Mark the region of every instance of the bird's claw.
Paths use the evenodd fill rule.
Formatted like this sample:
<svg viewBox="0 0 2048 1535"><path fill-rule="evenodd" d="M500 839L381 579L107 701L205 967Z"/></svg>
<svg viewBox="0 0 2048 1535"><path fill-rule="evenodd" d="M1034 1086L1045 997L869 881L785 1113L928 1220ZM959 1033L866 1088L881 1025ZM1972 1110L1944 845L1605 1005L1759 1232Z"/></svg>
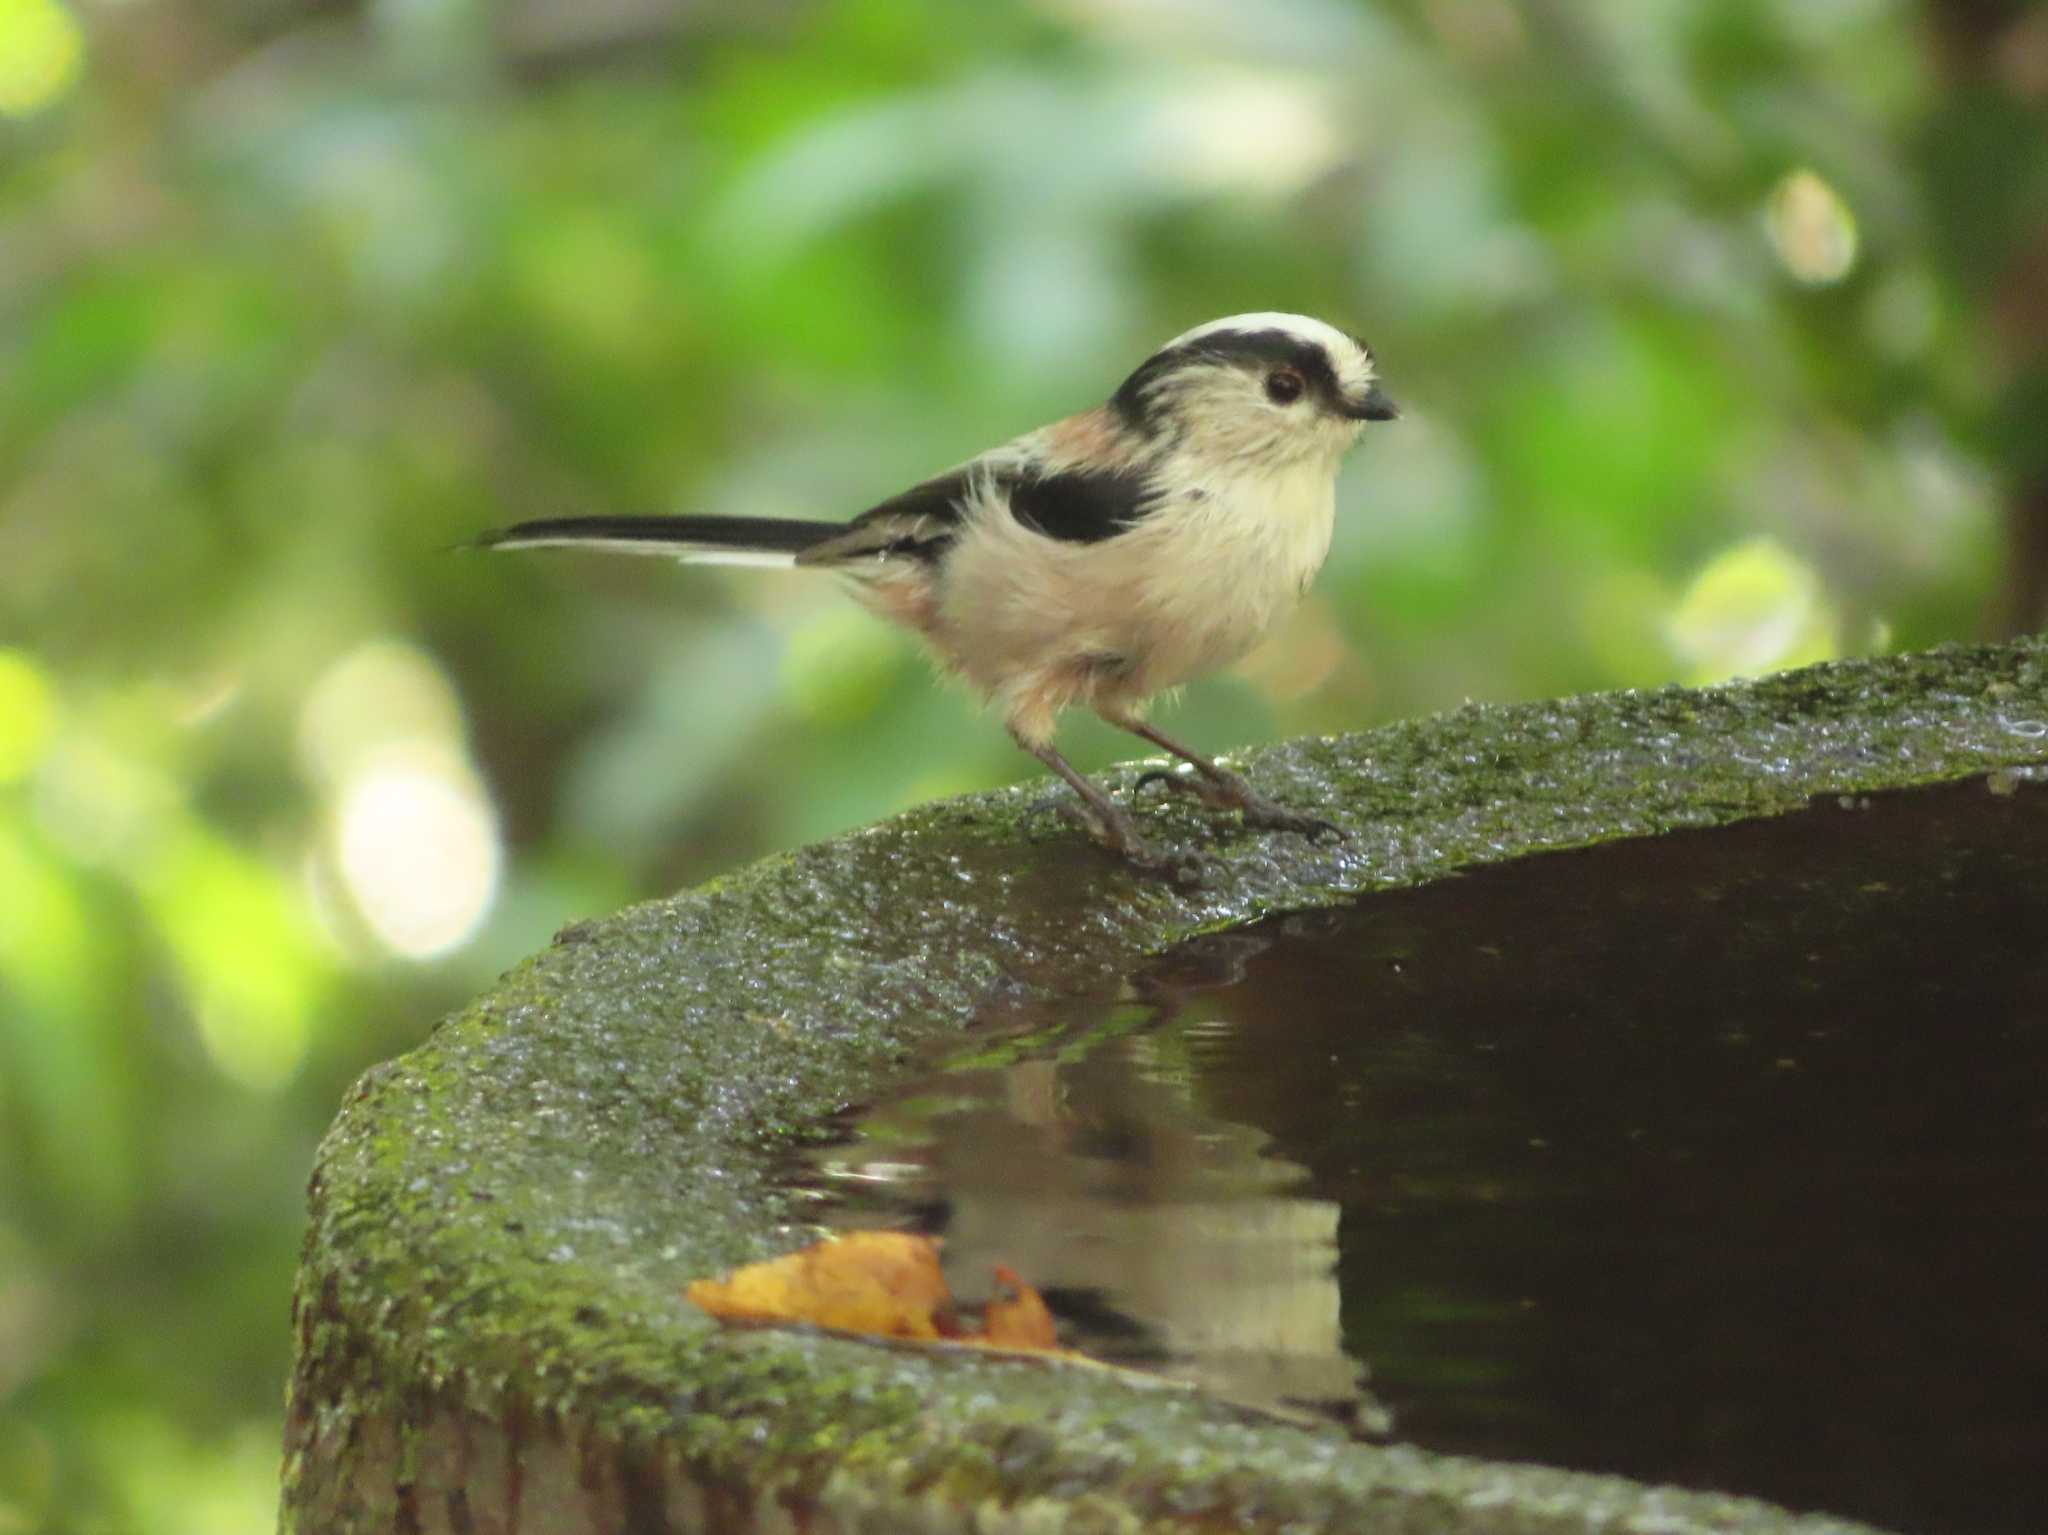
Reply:
<svg viewBox="0 0 2048 1535"><path fill-rule="evenodd" d="M1100 818L1091 807L1068 800L1056 805L1058 813L1139 872L1171 879L1181 884L1200 884L1202 879L1202 860L1190 856L1155 851L1138 837L1131 822L1119 812L1112 818Z"/></svg>
<svg viewBox="0 0 2048 1535"><path fill-rule="evenodd" d="M1170 769L1150 769L1141 774L1133 788L1133 795L1141 793L1150 784L1156 782L1176 792L1193 796L1210 809L1220 811L1243 808L1243 797L1232 793L1228 787L1196 775L1179 773ZM1243 795L1255 798L1246 787Z"/></svg>
<svg viewBox="0 0 2048 1535"><path fill-rule="evenodd" d="M1241 806L1240 810L1247 825L1263 829L1296 832L1312 840L1326 836L1336 841L1348 841L1348 834L1341 827L1326 819L1293 811L1271 801L1260 799L1254 804Z"/></svg>
<svg viewBox="0 0 2048 1535"><path fill-rule="evenodd" d="M1232 773L1214 779L1198 774L1183 774L1167 769L1148 769L1140 775L1132 791L1139 794L1149 783L1158 782L1178 792L1190 794L1214 811L1238 810L1247 826L1258 829L1296 832L1312 839L1326 835L1344 841L1348 835L1339 827L1326 819L1296 812L1255 792L1245 780Z"/></svg>

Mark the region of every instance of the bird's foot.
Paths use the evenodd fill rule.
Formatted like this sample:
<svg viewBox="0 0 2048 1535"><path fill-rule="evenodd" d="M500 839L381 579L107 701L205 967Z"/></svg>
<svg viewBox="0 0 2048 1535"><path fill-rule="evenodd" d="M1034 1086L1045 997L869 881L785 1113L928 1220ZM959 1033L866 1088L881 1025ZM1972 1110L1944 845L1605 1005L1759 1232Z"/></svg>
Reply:
<svg viewBox="0 0 2048 1535"><path fill-rule="evenodd" d="M1182 773L1167 769L1149 769L1138 778L1133 793L1141 792L1155 781L1177 792L1191 794L1209 809L1220 811L1237 810L1247 826L1259 829L1297 832L1312 839L1326 835L1342 841L1348 834L1329 820L1297 812L1257 793L1241 776L1218 767L1213 777L1199 772Z"/></svg>
<svg viewBox="0 0 2048 1535"><path fill-rule="evenodd" d="M1134 823L1126 813L1112 804L1105 815L1095 807L1064 798L1054 807L1062 817L1086 832L1092 839L1142 873L1168 878L1180 883L1199 883L1202 875L1200 860L1186 855L1160 852L1147 845L1138 835Z"/></svg>

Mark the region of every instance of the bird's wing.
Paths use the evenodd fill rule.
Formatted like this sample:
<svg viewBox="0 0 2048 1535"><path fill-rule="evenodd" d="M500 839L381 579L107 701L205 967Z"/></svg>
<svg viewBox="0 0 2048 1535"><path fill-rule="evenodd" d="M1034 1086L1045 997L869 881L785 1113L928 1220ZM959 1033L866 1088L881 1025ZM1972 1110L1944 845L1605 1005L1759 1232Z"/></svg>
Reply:
<svg viewBox="0 0 2048 1535"><path fill-rule="evenodd" d="M959 534L970 502L999 497L1019 524L1056 541L1089 543L1111 538L1137 525L1156 505L1149 477L1135 467L1092 469L1048 465L1043 434L1032 434L926 481L860 514L842 533L805 549L796 557L799 565L843 565L876 558L909 557L930 561L940 558Z"/></svg>
<svg viewBox="0 0 2048 1535"><path fill-rule="evenodd" d="M964 515L964 504L983 473L993 474L980 459L923 482L875 506L855 518L844 531L799 553L798 565L838 566L874 559L909 557L928 561L938 559L957 534Z"/></svg>
<svg viewBox="0 0 2048 1535"><path fill-rule="evenodd" d="M1094 543L1113 538L1139 524L1153 509L1157 499L1150 478L1137 470L1066 470L1023 476L1007 487L1010 514L1025 527L1059 542Z"/></svg>

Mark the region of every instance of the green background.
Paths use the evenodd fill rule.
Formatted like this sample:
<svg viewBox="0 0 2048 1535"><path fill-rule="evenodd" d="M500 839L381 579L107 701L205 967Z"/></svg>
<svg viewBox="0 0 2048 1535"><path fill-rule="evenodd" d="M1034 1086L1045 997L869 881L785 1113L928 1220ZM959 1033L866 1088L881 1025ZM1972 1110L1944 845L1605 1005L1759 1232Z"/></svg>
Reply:
<svg viewBox="0 0 2048 1535"><path fill-rule="evenodd" d="M1369 433L1345 473L1332 561L1304 611L1237 672L1191 688L1168 727L1209 749L1489 699L1696 679L2038 626L2048 585L2048 6L1879 0L777 0L393 0L356 4L0 1L0 1530L242 1531L271 1527L291 1273L312 1146L349 1081L564 924L936 796L1031 775L998 726L823 580L571 555L451 553L476 530L533 515L689 511L842 517L999 439L1099 399L1156 343L1207 317L1267 307L1317 313L1370 338L1405 419ZM1064 741L1083 768L1131 755L1129 741L1079 721Z"/></svg>

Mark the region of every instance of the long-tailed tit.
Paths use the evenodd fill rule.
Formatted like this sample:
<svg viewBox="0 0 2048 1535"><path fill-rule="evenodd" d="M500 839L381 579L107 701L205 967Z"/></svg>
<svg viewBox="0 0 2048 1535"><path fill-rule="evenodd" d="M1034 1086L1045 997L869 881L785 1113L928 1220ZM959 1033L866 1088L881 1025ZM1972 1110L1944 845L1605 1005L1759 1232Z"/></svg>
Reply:
<svg viewBox="0 0 2048 1535"><path fill-rule="evenodd" d="M486 547L588 546L702 563L814 568L838 575L867 608L919 634L941 662L998 707L1014 740L1072 786L1088 809L1075 815L1106 845L1139 862L1153 862L1127 813L1053 747L1061 711L1079 705L1192 764L1194 774L1147 773L1217 809L1237 809L1249 825L1314 834L1338 829L1257 795L1242 778L1162 733L1144 717L1155 695L1238 660L1307 589L1330 549L1336 470L1365 423L1395 419L1366 344L1312 317L1254 312L1206 323L1168 342L1125 379L1106 403L1023 435L840 523L735 517L591 517L530 521L482 536Z"/></svg>

